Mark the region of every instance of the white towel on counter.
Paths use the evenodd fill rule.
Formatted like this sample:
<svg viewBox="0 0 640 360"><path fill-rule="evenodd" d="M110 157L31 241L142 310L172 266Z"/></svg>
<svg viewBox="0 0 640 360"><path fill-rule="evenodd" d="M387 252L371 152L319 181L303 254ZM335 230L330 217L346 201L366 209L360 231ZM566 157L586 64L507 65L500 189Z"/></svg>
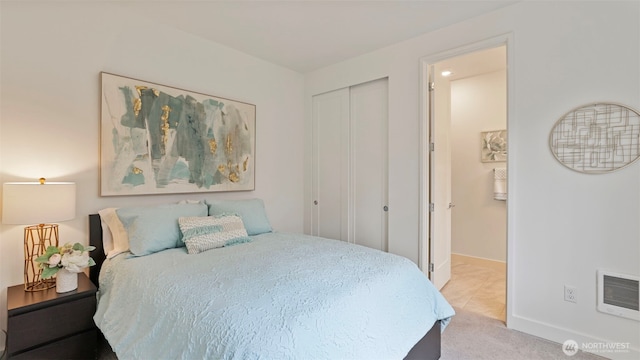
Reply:
<svg viewBox="0 0 640 360"><path fill-rule="evenodd" d="M494 168L494 200L501 200L505 201L507 198L507 172L506 168Z"/></svg>

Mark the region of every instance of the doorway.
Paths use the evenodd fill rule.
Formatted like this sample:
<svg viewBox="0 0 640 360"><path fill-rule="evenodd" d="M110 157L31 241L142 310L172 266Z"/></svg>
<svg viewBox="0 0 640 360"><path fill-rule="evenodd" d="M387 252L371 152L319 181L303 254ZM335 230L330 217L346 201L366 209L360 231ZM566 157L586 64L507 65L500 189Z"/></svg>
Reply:
<svg viewBox="0 0 640 360"><path fill-rule="evenodd" d="M506 300L507 246L507 217L506 201L493 193L498 190L506 192L506 180L498 180L496 174L506 173L507 159L499 157L482 161L482 144L485 133L507 140L507 48L505 39L493 40L423 60L423 78L428 94L423 113L428 121L423 130L424 142L423 175L421 201L424 212L421 217L421 250L420 257L423 270L453 305L505 321L507 316Z"/></svg>

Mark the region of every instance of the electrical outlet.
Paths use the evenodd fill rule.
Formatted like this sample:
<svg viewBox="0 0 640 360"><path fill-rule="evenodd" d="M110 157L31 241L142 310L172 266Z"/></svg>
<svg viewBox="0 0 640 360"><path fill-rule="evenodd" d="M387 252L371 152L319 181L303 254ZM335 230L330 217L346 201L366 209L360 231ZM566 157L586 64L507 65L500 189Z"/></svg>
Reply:
<svg viewBox="0 0 640 360"><path fill-rule="evenodd" d="M564 300L568 302L577 303L577 288L576 288L572 286L565 285L564 288Z"/></svg>

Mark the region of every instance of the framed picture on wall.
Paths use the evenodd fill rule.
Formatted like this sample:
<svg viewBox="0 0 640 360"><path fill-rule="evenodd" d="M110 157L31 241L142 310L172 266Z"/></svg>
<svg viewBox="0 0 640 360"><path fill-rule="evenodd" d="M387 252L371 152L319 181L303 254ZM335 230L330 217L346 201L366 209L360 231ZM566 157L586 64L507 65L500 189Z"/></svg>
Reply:
<svg viewBox="0 0 640 360"><path fill-rule="evenodd" d="M481 132L481 162L505 162L507 158L507 134L506 130L496 130L494 131L489 131Z"/></svg>
<svg viewBox="0 0 640 360"><path fill-rule="evenodd" d="M213 96L102 72L101 77L101 98L100 187L102 196L185 193L255 190L255 149L256 105Z"/></svg>

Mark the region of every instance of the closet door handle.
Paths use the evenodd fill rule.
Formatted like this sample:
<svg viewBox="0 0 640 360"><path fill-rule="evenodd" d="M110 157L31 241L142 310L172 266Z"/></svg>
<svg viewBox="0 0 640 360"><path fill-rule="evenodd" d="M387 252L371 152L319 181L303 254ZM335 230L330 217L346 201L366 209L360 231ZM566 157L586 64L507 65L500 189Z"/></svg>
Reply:
<svg viewBox="0 0 640 360"><path fill-rule="evenodd" d="M455 204L450 202L448 206L449 210L450 209L456 206Z"/></svg>
<svg viewBox="0 0 640 360"><path fill-rule="evenodd" d="M383 211L388 212L388 206L384 206L383 209Z"/></svg>

